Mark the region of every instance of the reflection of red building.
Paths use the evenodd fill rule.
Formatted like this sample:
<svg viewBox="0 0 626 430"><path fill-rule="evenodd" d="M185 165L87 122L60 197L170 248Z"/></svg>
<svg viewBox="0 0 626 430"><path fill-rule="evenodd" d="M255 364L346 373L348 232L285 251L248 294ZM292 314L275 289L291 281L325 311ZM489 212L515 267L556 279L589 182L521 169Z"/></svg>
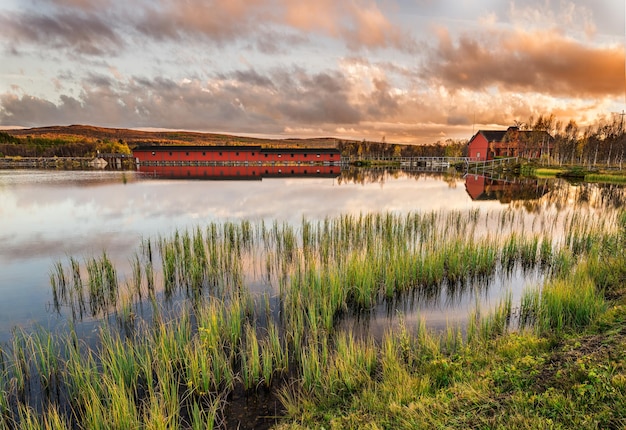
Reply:
<svg viewBox="0 0 626 430"><path fill-rule="evenodd" d="M339 175L341 171L340 166L328 165L226 165L209 165L205 166L185 165L181 166L161 165L140 165L138 167L139 172L154 176L159 178L176 179L195 179L218 180L261 180L262 178L281 177L335 177Z"/></svg>
<svg viewBox="0 0 626 430"><path fill-rule="evenodd" d="M476 175L468 174L465 179L465 186L468 194L472 200L497 200L503 203L509 203L515 200L531 200L540 198L550 190L547 182L534 179L517 180L512 182L508 181L489 178L481 175Z"/></svg>
<svg viewBox="0 0 626 430"><path fill-rule="evenodd" d="M150 147L139 147L132 151L138 165L157 165L161 164L172 165L192 164L197 165L210 165L223 163L234 164L240 164L253 163L262 164L266 163L271 164L340 164L340 153L337 149L329 148L312 149L296 148L264 148L260 146L152 146Z"/></svg>
<svg viewBox="0 0 626 430"><path fill-rule="evenodd" d="M553 139L551 135L544 131L538 131L520 130L516 127L509 127L506 131L502 130L479 130L470 140L468 144L468 157L474 160L490 160L500 157L512 157L539 158L544 154L549 154L553 145Z"/></svg>

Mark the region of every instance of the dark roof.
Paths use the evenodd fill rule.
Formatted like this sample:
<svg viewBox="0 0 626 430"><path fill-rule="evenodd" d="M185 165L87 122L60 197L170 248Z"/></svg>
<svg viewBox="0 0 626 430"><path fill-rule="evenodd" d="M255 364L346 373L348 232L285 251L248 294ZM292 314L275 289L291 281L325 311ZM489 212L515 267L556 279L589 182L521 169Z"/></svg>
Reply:
<svg viewBox="0 0 626 430"><path fill-rule="evenodd" d="M479 133L482 134L488 142L498 142L503 140L507 132L506 130L497 130L499 131L491 130L479 130L478 134Z"/></svg>
<svg viewBox="0 0 626 430"><path fill-rule="evenodd" d="M335 148L289 148L262 148L261 151L263 153L281 153L279 154L288 153L299 153L297 154L305 153L309 154L310 153L330 153L337 154L341 151Z"/></svg>
<svg viewBox="0 0 626 430"><path fill-rule="evenodd" d="M509 130L479 130L478 133L471 139L472 141L477 134L482 134L488 142L503 142ZM548 137L549 139L553 139L551 135L545 131L523 130L515 130L516 133L519 133L519 135L528 138L531 136L537 136L544 135Z"/></svg>
<svg viewBox="0 0 626 430"><path fill-rule="evenodd" d="M271 148L264 148L259 145L236 145L238 146L230 145L217 146L205 145L153 145L151 146L138 146L134 151L152 151L156 152L161 151L200 151L213 152L222 151L226 152L241 151L257 151L263 153L276 153L280 154L289 153L295 153L299 154L306 153L308 154L313 153L328 153L339 154L339 150L335 148L293 148L289 147Z"/></svg>
<svg viewBox="0 0 626 430"><path fill-rule="evenodd" d="M247 150L247 151L254 150L259 151L263 148L259 145L251 145L247 146L243 145L233 146L224 145L220 146L206 145L152 145L150 146L139 146L134 149L137 151L206 151L232 151Z"/></svg>

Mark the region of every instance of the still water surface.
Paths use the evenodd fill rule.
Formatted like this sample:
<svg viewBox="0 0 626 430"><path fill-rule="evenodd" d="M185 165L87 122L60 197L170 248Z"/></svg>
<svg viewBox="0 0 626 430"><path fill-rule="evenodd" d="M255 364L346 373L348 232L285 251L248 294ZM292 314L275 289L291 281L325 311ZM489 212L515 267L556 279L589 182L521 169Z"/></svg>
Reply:
<svg viewBox="0 0 626 430"><path fill-rule="evenodd" d="M19 326L28 329L36 325L52 328L67 321L67 315L59 315L53 310L50 277L53 265L72 256L82 261L106 252L116 265L121 279L129 272L129 261L145 238L167 237L177 231L203 226L210 222L246 220L271 223L275 220L299 226L304 218L315 221L341 214L362 214L372 212L402 213L480 209L481 213L497 214L503 211L518 211L531 217L541 212L555 211L588 210L602 212L606 206L618 206L624 202L623 188L603 189L574 187L562 182L532 181L523 185L489 180L480 176L458 177L408 174L403 172L344 172L330 175L286 176L232 180L169 179L139 172L0 170L0 343L9 340L13 326ZM402 313L425 318L432 325L462 320L477 302L491 306L505 293L510 292L516 300L525 286L540 281L537 273L514 273L495 286L481 292L480 297L470 293L452 300L444 294L434 299L419 300L415 306L399 304ZM605 200L601 196L608 193L611 198Z"/></svg>

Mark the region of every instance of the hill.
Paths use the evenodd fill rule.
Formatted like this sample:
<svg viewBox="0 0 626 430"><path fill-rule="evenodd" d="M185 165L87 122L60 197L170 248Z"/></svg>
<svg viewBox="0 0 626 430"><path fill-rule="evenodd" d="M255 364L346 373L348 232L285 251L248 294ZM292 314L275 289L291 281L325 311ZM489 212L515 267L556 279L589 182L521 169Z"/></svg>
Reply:
<svg viewBox="0 0 626 430"><path fill-rule="evenodd" d="M122 141L131 147L144 144L228 145L300 146L325 148L336 147L338 142L336 138L283 139L255 138L222 134L180 131L146 131L126 129L95 127L87 125L73 125L69 126L54 126L23 129L4 130L10 135L23 138L27 137L54 140L61 140L73 142L82 141L90 142L105 141Z"/></svg>

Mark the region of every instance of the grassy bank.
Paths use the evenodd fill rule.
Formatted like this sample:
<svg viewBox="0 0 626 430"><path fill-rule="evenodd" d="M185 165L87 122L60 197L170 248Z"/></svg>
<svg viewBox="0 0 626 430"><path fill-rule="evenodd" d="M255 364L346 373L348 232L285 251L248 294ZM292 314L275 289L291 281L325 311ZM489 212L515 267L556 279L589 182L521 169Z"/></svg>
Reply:
<svg viewBox="0 0 626 430"><path fill-rule="evenodd" d="M624 279L625 215L607 210L602 218L588 214L534 214L531 221L515 210L495 213L475 211L348 215L312 222L304 219L298 227L277 223L216 223L153 240L145 240L131 262L130 279L121 280L108 255L54 264L50 274L54 307L76 315L102 319L92 343L80 338L72 326L64 334L15 332L12 343L0 350L0 428L208 428L227 425L228 407L238 399L254 399L267 394L280 400L255 427L273 424L286 428L524 427L588 427L593 419L599 428L623 425L624 398L623 347L618 344L600 350L619 365L604 370L602 357L557 368L550 367L556 358L569 365L568 350L610 332L619 343L623 314L606 297L619 297ZM516 272L543 271L548 282L540 288L528 290L517 310L509 294L494 310L476 310L465 327L450 327L442 333L429 330L423 320L411 325L401 317L397 327L380 337L343 329L340 323L351 314L367 320L377 305L442 294L443 286L451 297L470 287L480 296L491 278ZM261 291L250 289L249 269L268 286ZM138 317L141 306L151 309L142 319Z"/></svg>
<svg viewBox="0 0 626 430"><path fill-rule="evenodd" d="M427 347L403 333L389 334L383 346L379 371L348 396L323 398L321 392L289 397L292 405L288 408L293 421L279 428L301 428L527 428L532 429L559 428L623 428L626 421L626 337L623 331L626 315L624 305L618 305L600 315L590 327L561 336L541 335L528 331L483 337L470 342L424 338Z"/></svg>
<svg viewBox="0 0 626 430"><path fill-rule="evenodd" d="M524 176L539 178L547 178L560 177L580 181L597 183L620 184L626 184L626 172L621 170L588 170L583 166L561 167L543 167L529 164L522 167L521 171Z"/></svg>
<svg viewBox="0 0 626 430"><path fill-rule="evenodd" d="M622 234L610 239L577 265L575 270L554 278L541 288L528 290L517 315L506 300L490 316L476 318L468 327L465 337L453 329L441 334L427 333L420 324L414 336L405 328L387 334L377 350L377 371L361 377L360 385L347 395L328 396L326 387L337 383L330 370L324 385L295 392L285 390L286 403L292 422L279 428L464 428L623 428L626 424L626 305L626 260L623 250L626 243L626 217L622 216ZM512 330L508 324L515 316L521 320L521 328Z"/></svg>

